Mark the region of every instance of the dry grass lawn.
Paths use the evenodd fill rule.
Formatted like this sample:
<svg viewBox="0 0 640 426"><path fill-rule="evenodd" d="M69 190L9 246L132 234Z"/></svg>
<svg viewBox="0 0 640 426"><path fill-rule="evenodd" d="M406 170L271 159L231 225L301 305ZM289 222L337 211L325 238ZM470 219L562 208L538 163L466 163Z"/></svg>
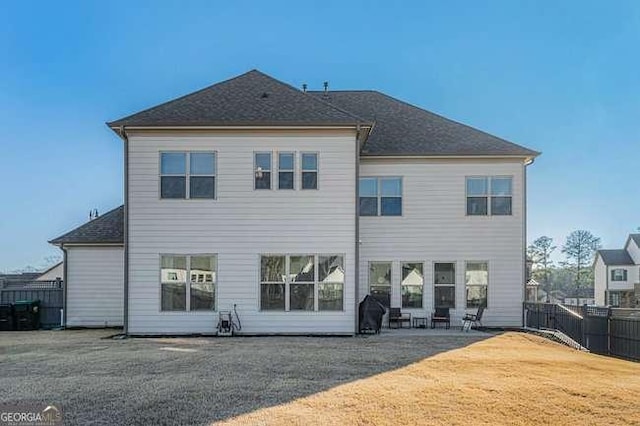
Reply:
<svg viewBox="0 0 640 426"><path fill-rule="evenodd" d="M452 425L607 424L640 425L640 364L576 351L536 336L517 333L507 333L455 350L439 354L403 368L356 381L282 405L264 409L228 420L221 424L300 425L320 424L345 425L409 425L413 424Z"/></svg>

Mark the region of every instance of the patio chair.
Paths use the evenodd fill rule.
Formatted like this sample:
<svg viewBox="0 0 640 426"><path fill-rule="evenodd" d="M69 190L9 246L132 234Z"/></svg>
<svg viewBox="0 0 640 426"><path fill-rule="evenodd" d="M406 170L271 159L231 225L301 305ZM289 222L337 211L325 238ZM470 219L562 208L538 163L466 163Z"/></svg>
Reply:
<svg viewBox="0 0 640 426"><path fill-rule="evenodd" d="M437 323L444 323L447 329L451 328L450 327L450 313L448 307L436 307L434 312L431 317L431 329L435 329Z"/></svg>
<svg viewBox="0 0 640 426"><path fill-rule="evenodd" d="M396 324L396 328L398 328L398 324L401 328L403 323L407 323L411 328L411 314L409 313L404 314L401 312L401 308L389 308L389 328L393 328L390 326L394 323Z"/></svg>
<svg viewBox="0 0 640 426"><path fill-rule="evenodd" d="M465 314L462 320L463 325L462 326L462 331L467 331L467 332L471 329L472 325L477 327L477 325L482 326L481 320L483 315L484 310L484 306L478 307L477 314Z"/></svg>

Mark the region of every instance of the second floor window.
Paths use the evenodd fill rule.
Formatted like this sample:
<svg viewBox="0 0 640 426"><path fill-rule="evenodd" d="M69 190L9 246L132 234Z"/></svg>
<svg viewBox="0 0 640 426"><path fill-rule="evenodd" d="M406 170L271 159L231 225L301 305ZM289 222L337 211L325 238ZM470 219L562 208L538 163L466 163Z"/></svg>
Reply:
<svg viewBox="0 0 640 426"><path fill-rule="evenodd" d="M466 212L468 216L505 215L512 215L512 178L496 176L492 177L483 176L479 177L466 177Z"/></svg>
<svg viewBox="0 0 640 426"><path fill-rule="evenodd" d="M254 158L255 158L254 163L255 172L254 183L254 187L256 190L263 189L271 189L271 168L272 164L270 152L264 152L260 153L255 153Z"/></svg>
<svg viewBox="0 0 640 426"><path fill-rule="evenodd" d="M160 156L160 198L165 199L216 199L216 152L162 152Z"/></svg>
<svg viewBox="0 0 640 426"><path fill-rule="evenodd" d="M611 281L627 281L627 270L625 269L612 269L611 272Z"/></svg>
<svg viewBox="0 0 640 426"><path fill-rule="evenodd" d="M301 189L318 189L318 153L301 153Z"/></svg>
<svg viewBox="0 0 640 426"><path fill-rule="evenodd" d="M359 196L360 216L402 216L402 179L399 177L362 177L359 183Z"/></svg>
<svg viewBox="0 0 640 426"><path fill-rule="evenodd" d="M278 154L278 189L294 189L294 161L295 155L291 152L282 152Z"/></svg>

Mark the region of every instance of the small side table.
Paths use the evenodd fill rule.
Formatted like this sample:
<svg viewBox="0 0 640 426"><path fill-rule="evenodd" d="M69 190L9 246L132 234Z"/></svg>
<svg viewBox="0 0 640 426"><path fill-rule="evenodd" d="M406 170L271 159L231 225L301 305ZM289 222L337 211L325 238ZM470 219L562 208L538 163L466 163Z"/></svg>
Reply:
<svg viewBox="0 0 640 426"><path fill-rule="evenodd" d="M415 328L427 328L427 323L428 317L421 317L413 316L412 319L412 327Z"/></svg>

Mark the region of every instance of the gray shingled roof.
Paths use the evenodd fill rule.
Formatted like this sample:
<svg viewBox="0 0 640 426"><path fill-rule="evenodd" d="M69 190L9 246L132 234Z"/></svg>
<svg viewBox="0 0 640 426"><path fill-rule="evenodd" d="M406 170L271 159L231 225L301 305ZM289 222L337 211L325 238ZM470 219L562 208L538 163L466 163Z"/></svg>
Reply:
<svg viewBox="0 0 640 426"><path fill-rule="evenodd" d="M362 156L405 156L410 155L447 156L519 156L532 157L540 154L537 152L417 107L376 91L331 91L326 94L322 92L310 92L320 98L375 123L374 127L362 151Z"/></svg>
<svg viewBox="0 0 640 426"><path fill-rule="evenodd" d="M152 127L160 126L304 126L355 125L364 121L356 116L256 70L253 70L234 78L221 82L187 95L107 124L111 127L130 126Z"/></svg>
<svg viewBox="0 0 640 426"><path fill-rule="evenodd" d="M606 265L634 265L633 261L626 250L622 249L609 249L605 250L597 250Z"/></svg>
<svg viewBox="0 0 640 426"><path fill-rule="evenodd" d="M50 241L51 244L124 244L124 206L120 206L92 220L69 232Z"/></svg>

